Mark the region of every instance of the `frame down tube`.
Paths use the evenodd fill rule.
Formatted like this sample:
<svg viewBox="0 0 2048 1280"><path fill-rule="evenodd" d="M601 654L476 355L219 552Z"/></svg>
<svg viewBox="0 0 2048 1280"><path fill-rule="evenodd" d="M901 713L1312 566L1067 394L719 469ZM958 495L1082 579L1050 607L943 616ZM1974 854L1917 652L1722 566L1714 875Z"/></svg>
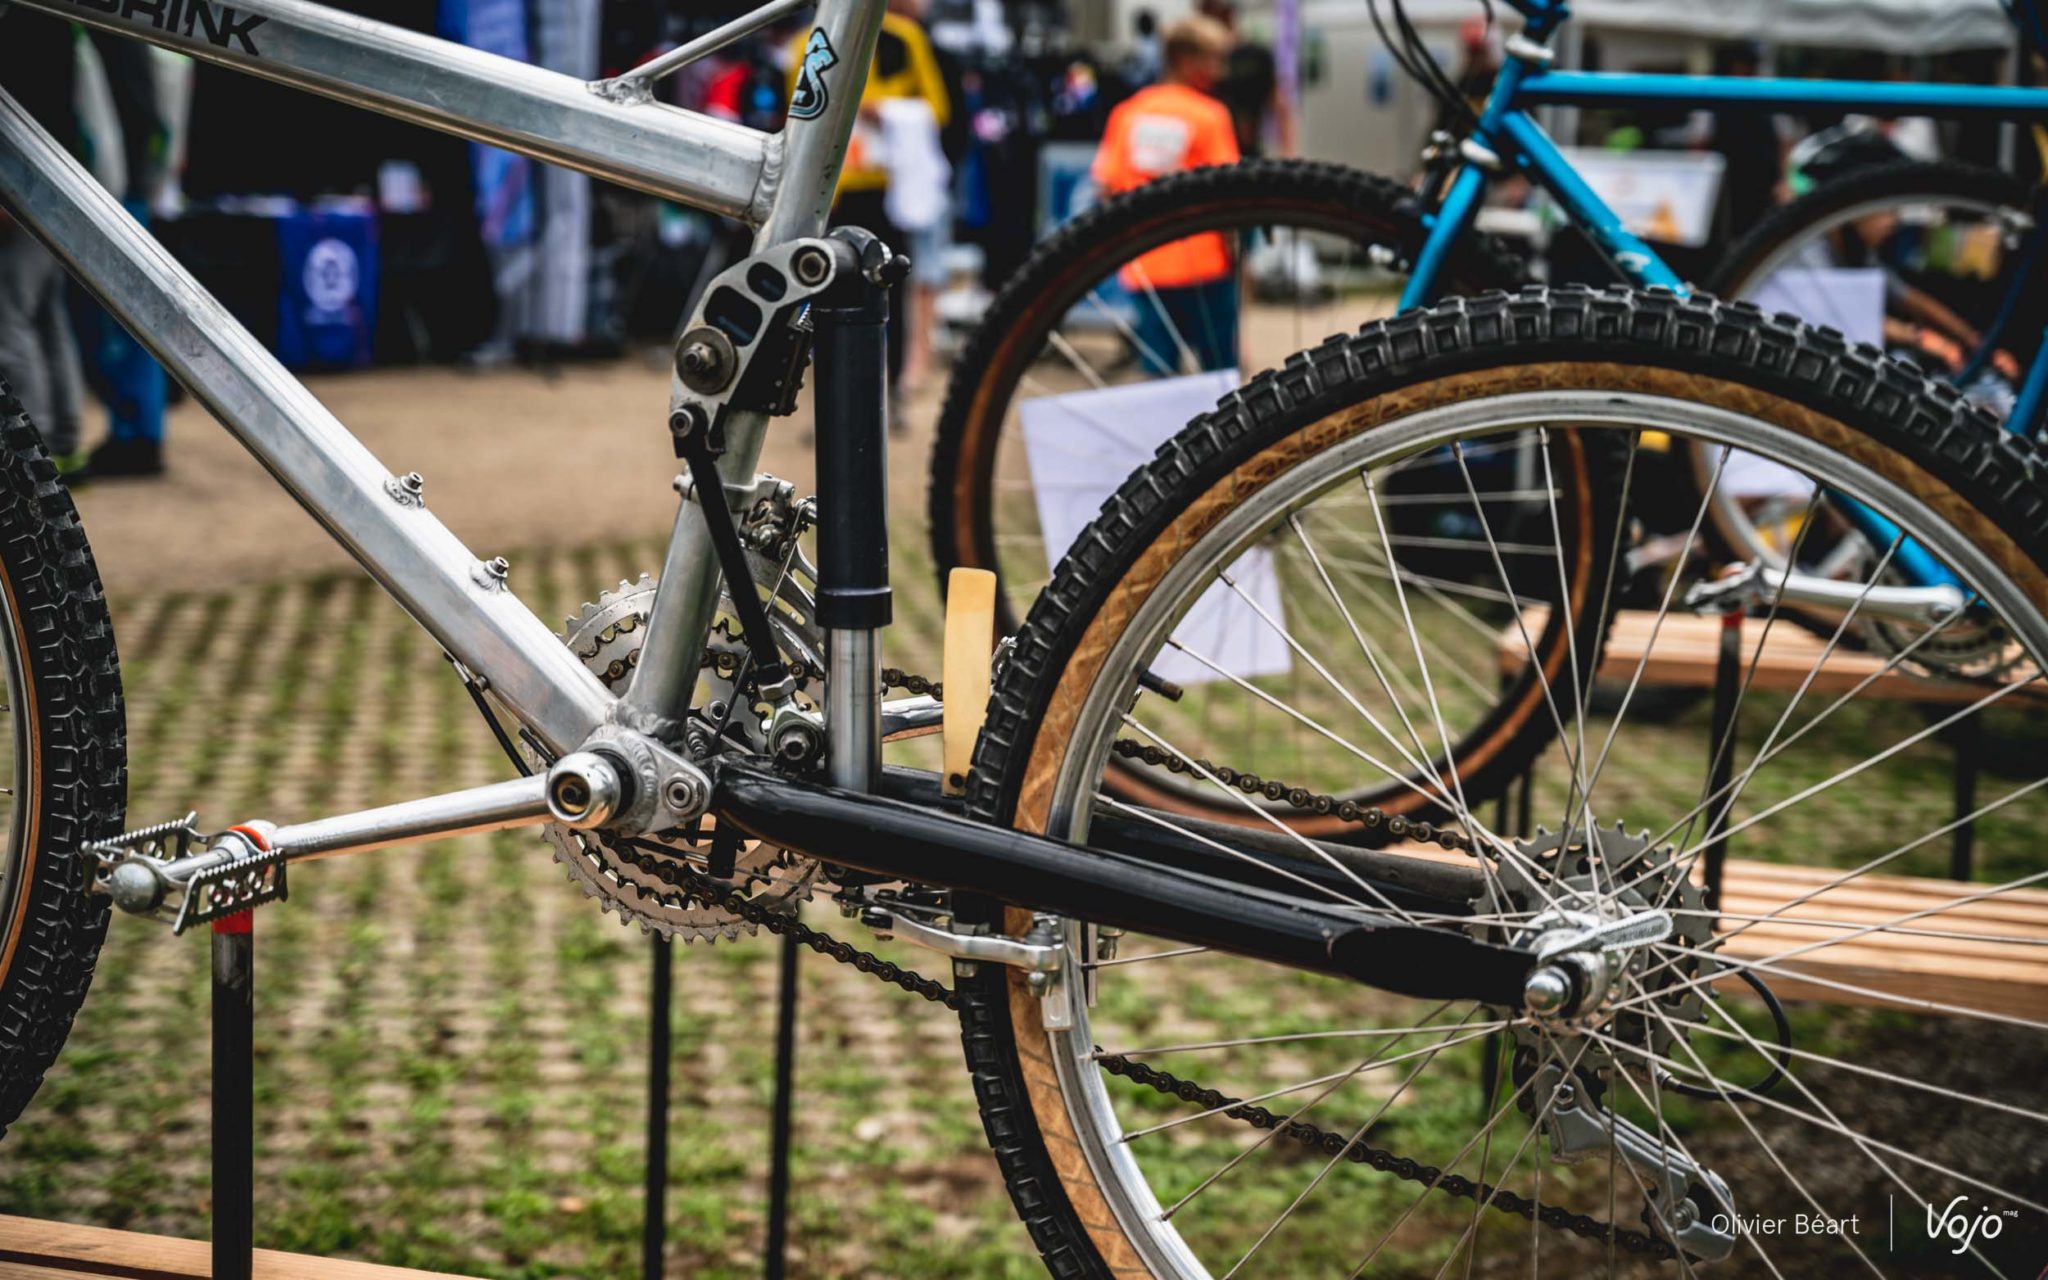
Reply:
<svg viewBox="0 0 2048 1280"><path fill-rule="evenodd" d="M1535 120L1522 110L1504 112L1498 126L1516 162L1564 208L1571 221L1584 229L1613 261L1639 285L1667 287L1685 296L1690 288L1650 246L1625 228L1621 219L1586 183Z"/></svg>
<svg viewBox="0 0 2048 1280"><path fill-rule="evenodd" d="M558 639L424 506L401 489L392 475L4 91L0 89L0 202L44 242L140 341L198 397L289 491L435 639L473 671L488 675L494 692L556 753L573 749L606 719L613 697Z"/></svg>

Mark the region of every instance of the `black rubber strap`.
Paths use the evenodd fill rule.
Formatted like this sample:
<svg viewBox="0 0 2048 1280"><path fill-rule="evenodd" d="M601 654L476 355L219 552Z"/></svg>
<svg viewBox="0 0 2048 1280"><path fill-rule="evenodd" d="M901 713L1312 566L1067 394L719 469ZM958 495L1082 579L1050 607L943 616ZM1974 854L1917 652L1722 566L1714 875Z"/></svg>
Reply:
<svg viewBox="0 0 2048 1280"><path fill-rule="evenodd" d="M695 496L704 516L746 641L757 687L772 686L787 677L787 669L775 640L725 495L724 487L704 430L692 430L678 440L682 455L690 468Z"/></svg>

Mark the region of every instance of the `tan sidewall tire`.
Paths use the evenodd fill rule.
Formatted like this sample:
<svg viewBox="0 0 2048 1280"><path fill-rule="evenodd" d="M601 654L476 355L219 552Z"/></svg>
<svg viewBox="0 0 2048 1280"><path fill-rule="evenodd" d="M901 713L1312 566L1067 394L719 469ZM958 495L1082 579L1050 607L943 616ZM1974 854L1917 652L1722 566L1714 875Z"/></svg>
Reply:
<svg viewBox="0 0 2048 1280"><path fill-rule="evenodd" d="M1594 362L1575 362L1500 368L1456 374L1399 388L1316 420L1252 457L1182 510L1129 566L1072 651L1026 751L1011 825L1020 830L1045 833L1057 778L1084 702L1106 658L1170 565L1230 511L1297 464L1342 441L1413 413L1471 399L1553 388L1610 390L1662 396L1726 408L1791 430L1848 457L1927 501L1937 514L1971 539L2026 589L2036 607L2048 612L2048 582L2025 552L1989 518L1915 463L1831 417L1741 383L1664 368ZM1040 1005L1014 971L1008 977L1008 1012L1029 1105L1047 1154L1080 1223L1113 1275L1146 1275L1135 1246L1126 1238L1087 1158L1061 1087ZM1005 917L1010 932L1023 933L1029 917L1013 909Z"/></svg>

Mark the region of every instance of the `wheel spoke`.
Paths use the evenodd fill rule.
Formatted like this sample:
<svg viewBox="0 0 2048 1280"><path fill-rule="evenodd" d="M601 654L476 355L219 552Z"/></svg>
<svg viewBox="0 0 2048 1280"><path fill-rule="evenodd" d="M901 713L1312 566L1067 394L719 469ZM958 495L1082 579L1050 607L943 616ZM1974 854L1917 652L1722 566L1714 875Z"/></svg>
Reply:
<svg viewBox="0 0 2048 1280"><path fill-rule="evenodd" d="M1567 731L1537 646L1528 631L1526 612L1518 599L1498 551L1489 519L1476 491L1461 441L1453 444L1453 453L1501 582L1522 641L1529 667L1540 686L1576 789L1583 791L1585 786L1582 732L1575 745ZM1572 666L1576 688L1578 667L1575 640L1567 606L1564 625L1567 642L1567 660ZM1554 489L1546 488L1541 494L1554 509L1556 497ZM1625 511L1627 485L1622 491ZM1568 592L1561 579L1561 592Z"/></svg>
<svg viewBox="0 0 2048 1280"><path fill-rule="evenodd" d="M1628 707L1640 683L1658 635L1668 615L1682 574L1674 572L1670 576L1652 623L1649 636L1614 715L1601 750L1590 771L1586 793L1581 799L1581 815L1589 829L1593 824L1591 807L1592 792L1606 766L1612 747L1625 719ZM1686 539L1688 545L1698 535L1719 484L1726 456L1725 452L1717 461ZM1563 827L1567 844L1575 824L1569 814Z"/></svg>
<svg viewBox="0 0 2048 1280"><path fill-rule="evenodd" d="M1313 1107L1328 1098L1342 1084L1378 1064L1386 1065L1395 1060L1384 1057L1393 1044L1382 1047L1337 1081L1299 1108L1282 1123L1266 1131L1252 1144L1235 1155L1226 1163L1161 1213L1161 1220L1169 1219L1202 1192L1226 1175L1280 1134L1286 1131ZM1385 1111L1422 1069L1448 1046L1440 1043L1413 1052L1425 1055L1423 1060L1375 1114L1375 1119ZM1467 1016L1477 1012L1477 1006ZM1461 1024L1452 1024L1454 1029Z"/></svg>
<svg viewBox="0 0 2048 1280"><path fill-rule="evenodd" d="M1734 751L1739 721L1739 710L1747 696L1759 669L1771 630L1779 615L1785 585L1789 582L1812 524L1822 490L1817 484L1802 516L1798 533L1786 556L1778 590L1774 593L1752 652L1751 660L1733 699L1736 714L1729 715L1726 731L1714 746L1708 769L1701 786L1701 798L1695 808L1702 812L1713 802L1706 798L1723 761ZM1723 815L1731 812L1740 792L1739 787L1719 812ZM1690 842L1693 824L1689 819L1679 843Z"/></svg>
<svg viewBox="0 0 2048 1280"><path fill-rule="evenodd" d="M1384 907L1405 921L1414 922L1414 916L1396 904L1377 887L1364 880L1339 860L1233 788L1226 785L1211 772L1125 712L1118 712L1122 722L1180 758L1189 769L1283 834L1291 838L1319 860L1329 865Z"/></svg>
<svg viewBox="0 0 2048 1280"><path fill-rule="evenodd" d="M1750 778L1780 750L1777 737L1838 645L1902 541L1903 535L1893 542L1804 675L1800 684L1773 726L1749 766L1725 787L1706 797L1656 836L1652 843L1661 845L1682 827L1689 828L1692 821L1725 793L1729 796L1727 808L1731 809ZM1901 653L1816 716L1781 745L1788 746L1815 726L1869 683L1885 673L1907 655ZM1948 624L1946 620L1914 643L1920 643L1931 637Z"/></svg>
<svg viewBox="0 0 2048 1280"><path fill-rule="evenodd" d="M1992 692L1954 713L1905 738L1882 751L1746 818L1725 829L1715 838L1724 840L1812 797L1823 793L1939 732L1952 724L1993 704L2017 690L2036 683L2041 678L2038 672L2019 680L1995 687ZM1698 854L1707 842L1703 841L1682 851L1677 857L1688 860Z"/></svg>
<svg viewBox="0 0 2048 1280"><path fill-rule="evenodd" d="M1536 1078L1533 1073L1523 1081L1492 1114L1487 1121L1452 1158L1444 1163L1437 1178L1430 1180L1383 1234L1349 1275L1349 1280L1358 1280L1393 1236L1420 1207L1448 1173L1512 1111L1517 1109L1521 1097L1530 1090ZM1532 1129L1539 1129L1555 1105L1555 1093L1541 1103L1532 1125ZM1582 1044L1574 1055L1566 1072L1574 1071L1587 1050L1587 1046ZM1540 1205L1540 1195L1535 1198Z"/></svg>

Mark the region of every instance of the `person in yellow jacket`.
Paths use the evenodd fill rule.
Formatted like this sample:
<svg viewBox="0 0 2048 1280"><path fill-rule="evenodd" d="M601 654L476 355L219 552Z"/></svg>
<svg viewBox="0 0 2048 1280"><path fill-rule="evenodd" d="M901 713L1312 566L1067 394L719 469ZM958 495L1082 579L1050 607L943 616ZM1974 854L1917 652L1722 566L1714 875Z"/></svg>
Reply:
<svg viewBox="0 0 2048 1280"><path fill-rule="evenodd" d="M925 0L890 0L857 121L838 183L833 219L835 225L858 225L876 233L897 253L911 253L913 240L889 218L886 201L891 172L881 142L881 103L893 99L919 99L928 105L937 127L943 129L950 120L951 103L936 55L921 22ZM890 385L894 389L904 370L907 331L913 326L928 324L930 318L906 315L904 290L899 286L892 290L888 348ZM793 42L789 88L794 98L810 32L807 28ZM913 270L928 281L940 265L937 261L922 262L912 253ZM924 257L935 257L942 240L928 236Z"/></svg>

